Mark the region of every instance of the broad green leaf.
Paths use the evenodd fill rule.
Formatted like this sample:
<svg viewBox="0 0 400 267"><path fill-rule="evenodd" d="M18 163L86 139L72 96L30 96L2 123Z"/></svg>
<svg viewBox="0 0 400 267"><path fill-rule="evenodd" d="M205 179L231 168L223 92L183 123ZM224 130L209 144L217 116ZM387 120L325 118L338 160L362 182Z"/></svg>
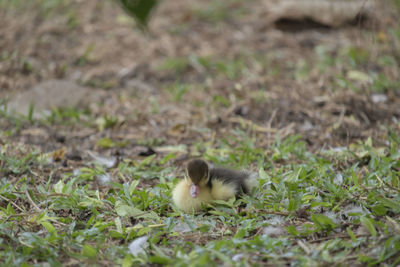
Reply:
<svg viewBox="0 0 400 267"><path fill-rule="evenodd" d="M38 224L42 224L44 222L53 221L58 219L57 217L53 217L47 216L47 214L48 213L44 212L40 214L39 215L30 217L29 221L34 222L36 222Z"/></svg>
<svg viewBox="0 0 400 267"><path fill-rule="evenodd" d="M267 180L268 178L268 176L264 169L265 168L260 167L262 168L259 168L259 175L260 179L262 179Z"/></svg>
<svg viewBox="0 0 400 267"><path fill-rule="evenodd" d="M115 218L114 222L118 232L121 233L123 233L123 229L121 220L118 216L117 218Z"/></svg>
<svg viewBox="0 0 400 267"><path fill-rule="evenodd" d="M327 202L313 202L309 205L312 207L319 207L317 206L324 207L331 207L332 205L331 203Z"/></svg>
<svg viewBox="0 0 400 267"><path fill-rule="evenodd" d="M7 215L2 211L0 211L0 219L5 218Z"/></svg>
<svg viewBox="0 0 400 267"><path fill-rule="evenodd" d="M61 180L60 180L54 185L54 189L56 193L61 194L63 193L63 190L65 185L63 181Z"/></svg>
<svg viewBox="0 0 400 267"><path fill-rule="evenodd" d="M55 233L56 231L54 227L51 223L44 221L46 222L41 222L42 226L46 228L47 231L51 234L51 233Z"/></svg>
<svg viewBox="0 0 400 267"><path fill-rule="evenodd" d="M109 232L109 234L112 238L121 239L125 239L125 235L120 232L119 232L115 230L109 230L108 234Z"/></svg>
<svg viewBox="0 0 400 267"><path fill-rule="evenodd" d="M133 266L133 256L130 254L126 254L122 262L122 267L129 267Z"/></svg>
<svg viewBox="0 0 400 267"><path fill-rule="evenodd" d="M156 155L154 154L155 155L148 156L139 163L137 167L140 168L149 164L153 161Z"/></svg>
<svg viewBox="0 0 400 267"><path fill-rule="evenodd" d="M115 207L116 212L119 216L124 217L128 216L135 217L135 216L143 214L144 212L139 209L135 208L125 204L120 203L122 202L117 201Z"/></svg>
<svg viewBox="0 0 400 267"><path fill-rule="evenodd" d="M139 183L139 180L135 180L133 181L132 181L129 187L129 194L132 195L133 195L133 193Z"/></svg>
<svg viewBox="0 0 400 267"><path fill-rule="evenodd" d="M372 236L376 237L377 233L375 228L373 220L369 218L363 216L363 217L360 218L360 220L364 226L368 229Z"/></svg>
<svg viewBox="0 0 400 267"><path fill-rule="evenodd" d="M374 206L373 205L372 210L374 213L375 214L379 216L382 216L386 214L387 210L384 205L380 204Z"/></svg>
<svg viewBox="0 0 400 267"><path fill-rule="evenodd" d="M96 249L93 247L87 244L83 245L81 253L83 254L81 255L91 258L96 258L97 256L97 249Z"/></svg>
<svg viewBox="0 0 400 267"><path fill-rule="evenodd" d="M109 138L107 137L103 138L102 138L97 141L96 145L101 148L112 148L116 146L115 142Z"/></svg>
<svg viewBox="0 0 400 267"><path fill-rule="evenodd" d="M11 203L9 203L7 204L6 213L7 215L11 215L16 213L14 209L15 208L13 208Z"/></svg>
<svg viewBox="0 0 400 267"><path fill-rule="evenodd" d="M171 261L170 259L165 256L155 255L156 256L149 257L149 262L154 264L161 265L165 265L170 263Z"/></svg>
<svg viewBox="0 0 400 267"><path fill-rule="evenodd" d="M294 225L291 225L286 227L286 231L290 234L294 236L298 236L299 234L299 233Z"/></svg>
<svg viewBox="0 0 400 267"><path fill-rule="evenodd" d="M239 239L246 237L248 234L247 230L243 228L239 228L235 235L234 234L234 238L238 238Z"/></svg>
<svg viewBox="0 0 400 267"><path fill-rule="evenodd" d="M352 241L352 242L356 242L357 241L356 237L354 233L350 228L351 227L347 227L346 230Z"/></svg>
<svg viewBox="0 0 400 267"><path fill-rule="evenodd" d="M101 200L89 197L86 197L84 201L79 202L78 205L81 207L101 207L103 206L103 202Z"/></svg>
<svg viewBox="0 0 400 267"><path fill-rule="evenodd" d="M143 211L134 207L121 203L123 202L117 201L115 207L116 212L119 216L124 217L134 217L148 219L158 220L160 218L159 217L156 213L152 211L148 212L147 211Z"/></svg>
<svg viewBox="0 0 400 267"><path fill-rule="evenodd" d="M163 165L164 165L171 160L175 158L176 158L177 154L173 153L170 153L167 155L162 159L161 158L160 164Z"/></svg>
<svg viewBox="0 0 400 267"><path fill-rule="evenodd" d="M312 214L311 216L311 220L317 225L324 229L332 229L336 227L336 224L328 217L324 215L320 214Z"/></svg>
<svg viewBox="0 0 400 267"><path fill-rule="evenodd" d="M151 14L151 12L156 6L158 2L158 0L120 0L117 2L119 2L125 11L137 21L140 26L146 28Z"/></svg>
<svg viewBox="0 0 400 267"><path fill-rule="evenodd" d="M372 138L370 137L369 136L365 143L365 147L366 146L370 148L372 148L373 147Z"/></svg>

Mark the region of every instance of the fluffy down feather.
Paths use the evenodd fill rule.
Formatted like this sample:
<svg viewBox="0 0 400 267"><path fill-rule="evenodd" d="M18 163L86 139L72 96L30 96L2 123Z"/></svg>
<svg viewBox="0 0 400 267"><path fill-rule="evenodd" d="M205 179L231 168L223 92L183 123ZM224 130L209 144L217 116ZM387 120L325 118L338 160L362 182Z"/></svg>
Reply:
<svg viewBox="0 0 400 267"><path fill-rule="evenodd" d="M187 213L194 212L200 210L203 203L208 203L214 200L227 200L235 196L238 196L243 193L250 193L254 187L258 185L257 177L247 172L233 170L217 167L210 167L204 160L192 160L187 166L186 172L188 177L178 183L172 193L172 199L176 206L181 210ZM193 192L196 187L196 193Z"/></svg>

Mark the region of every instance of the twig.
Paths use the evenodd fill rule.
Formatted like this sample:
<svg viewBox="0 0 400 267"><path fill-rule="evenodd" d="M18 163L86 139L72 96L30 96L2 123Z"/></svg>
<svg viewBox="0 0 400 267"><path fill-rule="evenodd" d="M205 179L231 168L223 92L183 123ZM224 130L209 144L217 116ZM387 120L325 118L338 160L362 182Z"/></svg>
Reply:
<svg viewBox="0 0 400 267"><path fill-rule="evenodd" d="M69 197L73 196L71 194L59 193L55 193L45 194L37 192L31 192L32 194L42 196L50 197L55 196L60 196ZM25 194L25 192L16 191L12 191L11 193L18 194Z"/></svg>
<svg viewBox="0 0 400 267"><path fill-rule="evenodd" d="M7 218L18 217L22 217L29 216L37 213L35 212L31 213L24 213L12 214L8 216L7 217Z"/></svg>
<svg viewBox="0 0 400 267"><path fill-rule="evenodd" d="M265 214L279 215L284 216L288 216L291 215L287 212L270 211L266 211L262 210L261 212Z"/></svg>
<svg viewBox="0 0 400 267"><path fill-rule="evenodd" d="M148 225L149 228L156 228L165 226L168 224L155 224L151 225Z"/></svg>
<svg viewBox="0 0 400 267"><path fill-rule="evenodd" d="M370 121L367 116L364 112L360 112L360 115L364 121L365 121L367 125L370 125Z"/></svg>
<svg viewBox="0 0 400 267"><path fill-rule="evenodd" d="M297 244L305 251L307 255L310 255L311 253L310 247L309 249L306 244L300 240L297 240Z"/></svg>
<svg viewBox="0 0 400 267"><path fill-rule="evenodd" d="M17 217L24 217L29 216L33 214L34 214L36 213L29 214L31 213L21 213L17 214L12 214L7 216L7 217L3 222L3 223L7 222L10 218Z"/></svg>
<svg viewBox="0 0 400 267"><path fill-rule="evenodd" d="M19 210L22 212L24 212L26 211L21 208L15 203L11 200L1 195L0 196L1 198L9 202L13 205Z"/></svg>
<svg viewBox="0 0 400 267"><path fill-rule="evenodd" d="M395 191L400 192L400 189L398 188L396 188L390 185L390 184L383 180L381 180L386 186ZM375 177L380 178L378 176Z"/></svg>
<svg viewBox="0 0 400 267"><path fill-rule="evenodd" d="M230 116L232 112L234 112L235 109L247 103L247 101L243 100L244 101L240 101L234 105L233 105L225 111L221 117L223 118L221 119L225 119Z"/></svg>
<svg viewBox="0 0 400 267"><path fill-rule="evenodd" d="M28 199L28 200L33 207L39 212L43 212L43 210L38 207L34 202L30 196L29 192L28 191L27 189L25 192Z"/></svg>
<svg viewBox="0 0 400 267"><path fill-rule="evenodd" d="M339 235L327 237L322 238L308 241L310 243L317 243L323 241L325 241L337 238L352 238L348 235L346 234L342 234L340 235ZM361 234L359 235L354 235L357 237L370 236L370 234Z"/></svg>
<svg viewBox="0 0 400 267"><path fill-rule="evenodd" d="M24 242L20 239L18 239L20 243L27 247L33 248L35 247L31 245Z"/></svg>
<svg viewBox="0 0 400 267"><path fill-rule="evenodd" d="M55 219L48 219L54 223L64 227L69 225L68 224L63 223Z"/></svg>
<svg viewBox="0 0 400 267"><path fill-rule="evenodd" d="M118 175L122 180L124 183L128 183L128 180L119 170Z"/></svg>
<svg viewBox="0 0 400 267"><path fill-rule="evenodd" d="M279 135L281 139L282 139L286 138L289 134L293 133L292 129L294 128L295 124L296 123L291 123L285 127L280 129L278 132Z"/></svg>
<svg viewBox="0 0 400 267"><path fill-rule="evenodd" d="M269 128L271 128L272 123L277 113L278 109L274 109L269 120L268 119L267 126Z"/></svg>
<svg viewBox="0 0 400 267"><path fill-rule="evenodd" d="M334 124L333 128L336 129L340 127L343 122L344 116L346 112L346 107L342 107L339 117L338 121Z"/></svg>
<svg viewBox="0 0 400 267"><path fill-rule="evenodd" d="M242 118L228 118L228 121L234 123L239 123L248 125L248 126L253 128L256 131L266 133L273 133L277 132L277 129L273 128L261 127L263 126L258 125L250 120Z"/></svg>
<svg viewBox="0 0 400 267"><path fill-rule="evenodd" d="M271 127L272 125L272 123L276 116L278 109L276 109L278 108L274 109L272 113L270 118L267 123L267 128L269 129L273 128ZM269 133L271 132L267 133L267 140L270 140L271 138L271 133Z"/></svg>
<svg viewBox="0 0 400 267"><path fill-rule="evenodd" d="M72 196L71 194L59 193L52 193L50 194L46 194L48 195L42 194L41 195L52 197L53 196L70 197ZM39 192L38 194L40 194Z"/></svg>

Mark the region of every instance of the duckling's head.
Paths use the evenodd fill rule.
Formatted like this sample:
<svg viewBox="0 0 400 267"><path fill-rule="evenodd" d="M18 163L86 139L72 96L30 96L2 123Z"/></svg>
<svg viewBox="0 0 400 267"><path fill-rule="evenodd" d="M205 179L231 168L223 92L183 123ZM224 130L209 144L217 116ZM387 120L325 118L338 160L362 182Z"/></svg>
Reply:
<svg viewBox="0 0 400 267"><path fill-rule="evenodd" d="M208 183L209 177L209 169L208 164L203 160L199 159L196 159L192 160L188 163L186 168L187 176L191 179L192 183L190 189L191 197L196 198L200 192L200 187L204 187Z"/></svg>

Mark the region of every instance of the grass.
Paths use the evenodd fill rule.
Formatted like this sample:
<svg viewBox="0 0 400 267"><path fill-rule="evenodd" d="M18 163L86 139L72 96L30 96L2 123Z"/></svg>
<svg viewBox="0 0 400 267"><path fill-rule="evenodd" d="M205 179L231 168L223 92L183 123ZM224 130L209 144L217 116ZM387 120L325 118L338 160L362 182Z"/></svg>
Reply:
<svg viewBox="0 0 400 267"><path fill-rule="evenodd" d="M317 66L320 72L333 74L335 78L332 82L332 87L341 90L351 89L353 91L359 92L361 88L366 88L371 92L387 92L393 89L397 91L400 85L396 77L398 71L398 67L393 60L393 51L388 50L386 47L390 43L397 43L399 38L394 35L391 41L387 40L390 37L385 37L384 44L378 45L373 49L368 50L364 48L350 45L340 50L338 55L334 55L338 51L330 50L324 46L316 46L315 53L318 58ZM388 75L387 73L382 73L381 69L386 69L395 74ZM385 36L387 34L380 32ZM346 69L346 73L342 72Z"/></svg>
<svg viewBox="0 0 400 267"><path fill-rule="evenodd" d="M400 262L400 142L398 116L393 112L390 119L379 117L367 127L360 118L355 128L380 131L379 138L351 138L347 145L336 147L337 136L326 146L315 145L312 150L306 143L326 134L334 135L329 127L335 128L357 119L350 102L346 110L336 110L345 102L331 99L313 104L329 106L325 109L305 110L311 106L301 107L305 98L340 92L353 97L357 92L388 93L388 106L397 99L399 67L396 59L400 35L398 26L373 34L376 46L348 44L338 48L319 44L307 50L290 54L289 48L254 51L233 51L228 55L216 52L214 56L180 55L172 57L166 53L164 61L148 74L160 90L154 95L138 95L104 103L93 109L54 109L48 117L39 121L34 118L35 107L23 118L6 112L6 102L0 99L0 226L0 266L123 265L214 266L314 266L325 265L348 266L353 264L375 266L397 266ZM185 175L179 164L188 157L202 157L215 164L254 171L259 177L259 187L250 195L209 204L199 214L183 214L171 203L171 189ZM237 0L224 3L213 2L206 8L190 9L195 18L176 26L191 31L191 24L201 23L222 28L248 13ZM114 154L117 165L85 160L64 167L65 148L48 153L42 132L21 133L30 128L64 136L63 144L51 143L55 147L73 144L85 151L88 146L100 154ZM63 12L67 28L81 27L73 1L36 0L32 5L39 6L47 20L66 9L72 12ZM93 41L78 55L71 55L72 62L64 67L66 72L97 64ZM293 121L297 123L299 113L304 113L300 119L309 120L319 136L303 136L284 132ZM117 88L116 80L91 79L86 84L98 88ZM130 150L133 146L149 148L148 157L132 156L117 152ZM314 86L315 95L307 94L290 102L290 93L308 86ZM38 71L21 53L22 72L31 75ZM5 51L2 55L3 61L19 58L19 54ZM324 118L337 119L330 125L324 125ZM14 9L24 2L13 0ZM317 120L311 115L321 112ZM268 121L271 128L263 128ZM151 121L151 130L145 121Z"/></svg>
<svg viewBox="0 0 400 267"><path fill-rule="evenodd" d="M228 22L238 18L238 17L242 16L248 12L245 6L242 6L240 1L234 0L231 0L222 2L218 1L212 1L204 8L193 9L193 13L201 20L213 24L217 24L223 22Z"/></svg>
<svg viewBox="0 0 400 267"><path fill-rule="evenodd" d="M46 262L53 266L72 261L89 266L96 262L102 265L115 263L125 266L138 264L201 265L208 263L235 265L281 265L289 263L302 266L325 264L347 265L356 262L361 264L394 266L400 262L400 224L399 136L388 136L388 145L384 147L374 147L371 140L353 145L341 151L329 150L313 153L307 151L302 140L295 136L282 140L277 139L268 152L255 147L256 139L248 137L239 130L227 139L207 147L204 157L216 163L241 168L250 168L259 173L260 185L253 195L227 201L218 201L204 208L202 213L195 215L181 214L171 202L171 190L182 175L171 163L172 155L161 157L150 156L138 162L124 161L112 169L90 164L72 173L63 173L59 179L52 172L48 174L40 152L19 151L9 144L4 145L0 154L1 172L9 177L0 181L1 207L0 215L1 241L0 257L5 266L29 266ZM147 237L145 251L134 256L129 252L128 245L142 235ZM112 182L106 187L98 187L98 176L106 173L127 179L124 183Z"/></svg>
<svg viewBox="0 0 400 267"><path fill-rule="evenodd" d="M59 15L62 11L65 16L66 20L66 25L71 29L77 26L79 22L77 15L72 7L73 5L73 1L67 0L36 0L28 2L19 0L7 0L0 3L0 7L5 9L9 9L9 12L13 12L17 14L29 10L34 10L40 13L41 19L47 19Z"/></svg>

